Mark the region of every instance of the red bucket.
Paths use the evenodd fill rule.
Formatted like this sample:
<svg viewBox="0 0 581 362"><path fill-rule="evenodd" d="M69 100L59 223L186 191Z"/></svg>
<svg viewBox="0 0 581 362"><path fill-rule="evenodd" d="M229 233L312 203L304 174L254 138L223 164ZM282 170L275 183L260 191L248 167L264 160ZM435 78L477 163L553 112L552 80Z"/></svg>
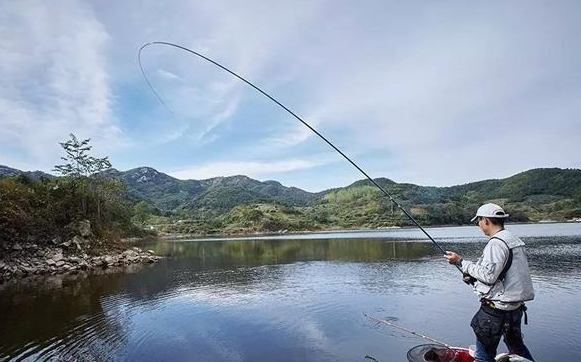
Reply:
<svg viewBox="0 0 581 362"><path fill-rule="evenodd" d="M465 348L453 347L449 347L433 344L426 344L417 346L409 350L407 354L407 358L409 362L472 362L474 361L473 357L469 355L469 350Z"/></svg>

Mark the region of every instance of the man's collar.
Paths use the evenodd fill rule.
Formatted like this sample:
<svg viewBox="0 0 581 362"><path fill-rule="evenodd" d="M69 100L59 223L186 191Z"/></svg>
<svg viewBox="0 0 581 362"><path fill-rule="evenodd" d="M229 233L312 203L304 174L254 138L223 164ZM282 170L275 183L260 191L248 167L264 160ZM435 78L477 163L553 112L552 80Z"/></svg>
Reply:
<svg viewBox="0 0 581 362"><path fill-rule="evenodd" d="M506 229L502 228L495 233L490 236L490 238L493 238L494 237L499 233L505 230Z"/></svg>

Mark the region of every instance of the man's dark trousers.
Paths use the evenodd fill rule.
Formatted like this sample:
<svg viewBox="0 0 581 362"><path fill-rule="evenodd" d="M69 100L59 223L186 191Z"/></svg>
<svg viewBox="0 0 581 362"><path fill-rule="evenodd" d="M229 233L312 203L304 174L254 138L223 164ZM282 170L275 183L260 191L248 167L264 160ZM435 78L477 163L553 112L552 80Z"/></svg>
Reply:
<svg viewBox="0 0 581 362"><path fill-rule="evenodd" d="M474 316L471 322L471 326L476 334L477 340L475 362L493 362L497 352L497 348L501 337L504 336L504 341L508 348L509 352L534 361L531 354L523 342L521 330L521 322L523 314L523 307L512 311L505 311L493 308L483 303L482 306Z"/></svg>

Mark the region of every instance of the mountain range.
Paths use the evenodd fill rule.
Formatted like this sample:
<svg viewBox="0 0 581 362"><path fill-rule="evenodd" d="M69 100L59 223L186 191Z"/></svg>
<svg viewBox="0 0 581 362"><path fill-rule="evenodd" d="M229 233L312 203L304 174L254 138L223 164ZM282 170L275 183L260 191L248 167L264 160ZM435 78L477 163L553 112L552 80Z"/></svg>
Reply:
<svg viewBox="0 0 581 362"><path fill-rule="evenodd" d="M259 181L242 175L201 180L180 180L149 167L141 167L126 171L113 169L103 172L103 176L123 180L129 195L135 203L142 201L164 213L175 213L197 220L217 222L220 227L236 225L247 231L259 230L266 225L270 228L281 228L375 227L406 224L406 220L368 180L361 180L347 186L314 193L308 192L295 187L286 187L276 181ZM386 178L374 179L423 224L462 224L467 223L480 203L492 201L503 205L511 215L513 221L540 221L544 220L565 221L581 217L581 169L544 168L529 170L504 179L494 179L447 187L434 187L395 182ZM35 179L55 177L39 171L27 172L0 165L0 176L13 176L22 174ZM247 222L254 216L256 223Z"/></svg>
<svg viewBox="0 0 581 362"><path fill-rule="evenodd" d="M56 176L40 171L23 171L6 166L0 165L0 176L13 176L24 175L30 178L35 180L39 180L43 178L50 179L54 178Z"/></svg>
<svg viewBox="0 0 581 362"><path fill-rule="evenodd" d="M105 176L118 178L123 180L128 189L131 196L138 200L144 200L162 210L211 210L224 211L241 204L267 202L285 204L291 206L305 206L314 201L318 194L305 191L295 187L286 187L275 181L266 181L262 182L242 175L226 177L219 177L202 180L179 180L149 167L142 167L123 172L113 169L104 172Z"/></svg>

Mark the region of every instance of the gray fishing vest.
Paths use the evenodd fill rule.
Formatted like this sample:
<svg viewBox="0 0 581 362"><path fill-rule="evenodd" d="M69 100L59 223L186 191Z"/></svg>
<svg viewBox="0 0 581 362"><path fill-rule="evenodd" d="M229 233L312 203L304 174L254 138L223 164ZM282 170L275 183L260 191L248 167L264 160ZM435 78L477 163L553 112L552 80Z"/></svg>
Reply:
<svg viewBox="0 0 581 362"><path fill-rule="evenodd" d="M524 242L519 238L507 230L502 230L493 236L493 238L498 238L504 241L510 250L512 250L512 263L506 273L504 280L497 280L490 289L484 296L487 299L494 301L499 301L503 303L511 303L528 301L534 299L534 290L524 246Z"/></svg>

